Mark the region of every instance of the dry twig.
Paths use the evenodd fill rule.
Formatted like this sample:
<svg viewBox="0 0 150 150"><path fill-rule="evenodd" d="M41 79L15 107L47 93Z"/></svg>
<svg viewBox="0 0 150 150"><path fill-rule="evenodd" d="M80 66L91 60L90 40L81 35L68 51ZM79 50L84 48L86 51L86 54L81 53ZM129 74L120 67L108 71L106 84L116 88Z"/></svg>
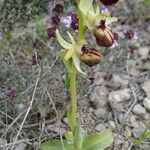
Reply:
<svg viewBox="0 0 150 150"><path fill-rule="evenodd" d="M41 69L39 69L38 77L37 78L34 89L31 100L30 104L24 118L22 124L21 123L20 128L16 136L12 146L11 150L13 150L18 138L18 136L19 136L25 122L30 111L32 107L35 95L35 94L37 87L37 86L39 82L41 71Z"/></svg>

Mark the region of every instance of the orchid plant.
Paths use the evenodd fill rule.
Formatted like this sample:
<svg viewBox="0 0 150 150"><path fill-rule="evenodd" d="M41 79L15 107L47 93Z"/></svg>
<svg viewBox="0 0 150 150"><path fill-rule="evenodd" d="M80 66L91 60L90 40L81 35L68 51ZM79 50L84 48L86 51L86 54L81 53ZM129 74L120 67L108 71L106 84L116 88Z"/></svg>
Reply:
<svg viewBox="0 0 150 150"><path fill-rule="evenodd" d="M68 124L70 129L65 135L66 139L58 141L49 141L41 144L40 149L43 150L102 150L108 147L113 143L113 138L112 133L108 128L100 133L97 133L86 135L83 130L80 124L79 118L77 118L77 104L76 81L76 77L77 71L85 76L87 74L79 67L82 62L90 66L94 66L102 60L102 54L94 48L89 46L87 41L85 35L88 30L92 31L96 39L98 45L108 47L113 44L113 34L111 30L105 26L112 22L117 21L117 17L113 17L108 13L101 13L100 10L99 5L93 5L93 0L79 0L78 3L78 9L79 26L78 39L75 40L71 33L67 32L68 36L69 36L70 42L66 41L60 34L59 30L56 30L56 36L58 41L62 48L60 54L62 58L66 68L66 83L67 87L70 91L71 97L71 104L68 110L67 117Z"/></svg>

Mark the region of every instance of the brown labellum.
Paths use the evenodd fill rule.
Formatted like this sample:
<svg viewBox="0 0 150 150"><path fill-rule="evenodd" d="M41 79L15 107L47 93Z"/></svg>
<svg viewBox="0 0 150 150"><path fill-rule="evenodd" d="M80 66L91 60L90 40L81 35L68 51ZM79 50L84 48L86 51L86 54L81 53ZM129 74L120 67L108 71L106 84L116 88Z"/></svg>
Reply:
<svg viewBox="0 0 150 150"><path fill-rule="evenodd" d="M114 41L114 36L111 29L107 28L104 26L99 26L101 27L96 27L93 31L95 37L98 45L100 46L107 47L111 47L113 45Z"/></svg>
<svg viewBox="0 0 150 150"><path fill-rule="evenodd" d="M120 0L99 0L106 6L112 5L118 2Z"/></svg>
<svg viewBox="0 0 150 150"><path fill-rule="evenodd" d="M82 52L83 52L79 57L81 62L82 62L91 67L99 63L102 59L102 54L99 53L101 52L98 52L95 48L91 48L84 46L82 48Z"/></svg>

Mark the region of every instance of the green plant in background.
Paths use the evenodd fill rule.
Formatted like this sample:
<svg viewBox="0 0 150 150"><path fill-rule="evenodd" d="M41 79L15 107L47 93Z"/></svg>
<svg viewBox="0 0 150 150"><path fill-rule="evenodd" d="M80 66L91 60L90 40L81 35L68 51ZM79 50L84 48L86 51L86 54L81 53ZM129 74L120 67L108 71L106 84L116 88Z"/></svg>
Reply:
<svg viewBox="0 0 150 150"><path fill-rule="evenodd" d="M150 7L150 1L148 0L143 0L142 2L145 7Z"/></svg>
<svg viewBox="0 0 150 150"><path fill-rule="evenodd" d="M130 138L130 139L134 145L138 145L139 144L145 140L150 138L150 130L146 128L142 134L137 138Z"/></svg>
<svg viewBox="0 0 150 150"><path fill-rule="evenodd" d="M56 30L56 36L59 43L63 48L60 53L66 68L66 86L69 90L71 95L71 104L68 110L67 117L68 123L70 130L65 135L66 140L56 141L49 141L41 144L40 149L43 150L102 150L110 146L113 141L113 137L111 132L108 128L100 133L97 133L86 135L80 125L79 117L78 119L77 114L77 105L76 82L76 77L77 71L85 76L87 74L81 70L80 65L81 61L89 66L93 66L100 62L102 58L102 54L94 48L89 46L87 41L85 37L85 34L89 29L95 37L98 45L101 46L110 47L113 43L113 35L111 29L106 27L105 23L110 23L118 19L114 17L111 17L109 13L101 13L98 5L93 5L93 0L81 0L78 4L78 9L79 27L78 38L76 41L73 37L68 31L67 33L69 37L70 42L65 41L58 30Z"/></svg>
<svg viewBox="0 0 150 150"><path fill-rule="evenodd" d="M2 8L2 12L1 12L3 15L2 25L3 31L12 30L14 25L17 21L17 23L19 22L21 26L25 26L25 22L26 23L32 19L34 19L37 15L41 15L46 12L47 12L47 6L48 0L38 1L40 0L35 1L25 0L19 0L17 3L16 0L4 0L4 2ZM30 8L31 5L31 10Z"/></svg>

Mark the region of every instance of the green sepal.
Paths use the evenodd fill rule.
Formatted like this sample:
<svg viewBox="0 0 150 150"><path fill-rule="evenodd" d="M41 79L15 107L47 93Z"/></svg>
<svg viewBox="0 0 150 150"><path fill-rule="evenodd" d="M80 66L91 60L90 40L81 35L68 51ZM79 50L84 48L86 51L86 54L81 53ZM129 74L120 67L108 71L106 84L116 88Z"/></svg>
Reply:
<svg viewBox="0 0 150 150"><path fill-rule="evenodd" d="M67 141L63 140L63 144L61 141L49 141L41 144L40 146L40 150L74 150L74 148L73 144L68 143Z"/></svg>
<svg viewBox="0 0 150 150"><path fill-rule="evenodd" d="M73 62L78 72L79 72L86 76L86 73L83 72L80 67L80 61L77 55L75 55L71 58L73 58Z"/></svg>
<svg viewBox="0 0 150 150"><path fill-rule="evenodd" d="M82 13L86 15L89 11L89 10L93 8L92 4L93 2L93 0L80 0L79 7L80 11L82 11Z"/></svg>
<svg viewBox="0 0 150 150"><path fill-rule="evenodd" d="M95 17L95 25L99 26L99 23L103 20L105 20L107 24L109 24L113 22L117 22L118 21L117 17L111 17L110 13L106 12L107 13L101 13Z"/></svg>
<svg viewBox="0 0 150 150"><path fill-rule="evenodd" d="M82 150L95 150L104 149L110 146L111 146L111 145L113 142L113 136L111 131L107 129L101 132L102 133L97 133L88 135L84 138L83 145L83 146Z"/></svg>
<svg viewBox="0 0 150 150"><path fill-rule="evenodd" d="M71 49L72 48L72 44L69 43L63 39L58 29L56 31L56 36L59 43L63 48L67 49Z"/></svg>

